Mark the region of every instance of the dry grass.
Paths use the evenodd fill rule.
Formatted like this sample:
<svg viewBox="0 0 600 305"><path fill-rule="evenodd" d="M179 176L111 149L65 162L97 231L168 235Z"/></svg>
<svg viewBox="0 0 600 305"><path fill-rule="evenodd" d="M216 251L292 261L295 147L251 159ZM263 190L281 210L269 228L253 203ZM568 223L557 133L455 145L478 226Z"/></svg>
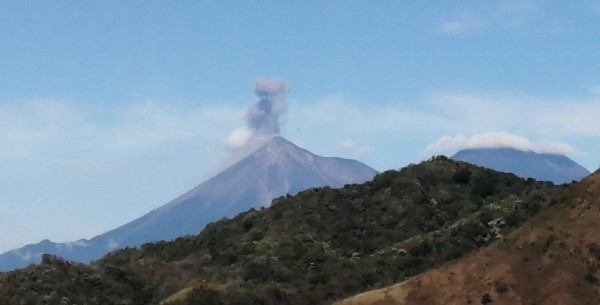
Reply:
<svg viewBox="0 0 600 305"><path fill-rule="evenodd" d="M159 303L162 305L166 305L174 302L186 300L184 299L192 292L195 287L187 287L183 289L170 296L164 300Z"/></svg>
<svg viewBox="0 0 600 305"><path fill-rule="evenodd" d="M482 304L484 295L489 294L493 305L512 305L516 304L539 305L551 305L600 304L600 284L594 282L596 278L600 281L598 257L589 250L595 246L600 247L600 172L569 190L569 199L567 203L550 207L504 239L495 243L472 256L448 266L427 272L402 283L382 289L364 293L336 303L338 305L356 305L360 304L389 305Z"/></svg>

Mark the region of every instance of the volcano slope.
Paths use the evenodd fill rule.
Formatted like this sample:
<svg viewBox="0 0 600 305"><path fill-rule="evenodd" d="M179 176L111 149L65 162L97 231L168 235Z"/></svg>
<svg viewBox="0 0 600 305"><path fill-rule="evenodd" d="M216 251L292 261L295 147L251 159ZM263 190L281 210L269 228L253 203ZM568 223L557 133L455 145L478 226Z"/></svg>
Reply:
<svg viewBox="0 0 600 305"><path fill-rule="evenodd" d="M174 241L153 243L112 253L91 265L74 264L46 254L41 264L0 275L0 304L265 304L325 304L360 292L387 286L464 256L500 238L546 207L560 204L563 188L481 168L443 157L438 157L426 162L379 174L370 182L345 186L341 189L319 188L276 199L270 208L249 211L209 225L197 236L184 237Z"/></svg>
<svg viewBox="0 0 600 305"><path fill-rule="evenodd" d="M517 304L542 305L600 304L600 275L599 271L600 251L600 170L580 183L571 185L566 195L569 200L550 207L537 215L513 233L471 256L454 264L427 272L402 283L382 289L361 294L336 303L337 305L368 304L376 305L427 304L476 304L513 305Z"/></svg>

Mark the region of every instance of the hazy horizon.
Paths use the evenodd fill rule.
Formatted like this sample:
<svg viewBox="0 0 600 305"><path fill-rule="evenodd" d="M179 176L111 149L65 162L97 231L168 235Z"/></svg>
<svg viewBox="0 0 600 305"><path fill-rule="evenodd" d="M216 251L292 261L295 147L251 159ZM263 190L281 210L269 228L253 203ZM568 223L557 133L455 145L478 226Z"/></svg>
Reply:
<svg viewBox="0 0 600 305"><path fill-rule="evenodd" d="M315 154L355 159L381 171L428 159L433 153L450 155L462 148L508 146L540 152L565 154L593 172L600 166L600 129L596 128L600 110L600 61L596 60L600 37L595 35L600 25L600 4L596 1L559 2L545 1L479 1L420 3L409 1L327 1L280 2L268 1L219 3L191 1L176 2L106 1L101 3L12 1L0 3L0 84L0 161L4 168L0 181L0 231L13 233L0 237L0 252L46 239L62 242L92 237L123 224L165 203L213 175L258 130L274 131ZM266 90L288 98L272 108L280 125L258 124L252 118L253 106ZM282 81L275 87L254 82L266 78Z"/></svg>

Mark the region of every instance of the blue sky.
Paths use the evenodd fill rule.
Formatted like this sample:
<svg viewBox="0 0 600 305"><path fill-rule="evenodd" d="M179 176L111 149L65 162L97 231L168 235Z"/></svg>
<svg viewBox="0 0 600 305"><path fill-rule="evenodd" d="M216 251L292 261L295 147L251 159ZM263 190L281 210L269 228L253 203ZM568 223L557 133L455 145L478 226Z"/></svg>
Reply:
<svg viewBox="0 0 600 305"><path fill-rule="evenodd" d="M57 242L88 238L129 221L166 202L215 173L229 153L225 143L230 132L244 126L244 112L256 100L251 83L258 77L284 78L292 88L287 100L289 109L282 122L283 136L316 153L358 159L380 170L401 167L439 153L450 154L463 145L477 145L482 138L487 142L516 143L542 151L565 152L592 171L599 165L600 70L600 1L340 1L0 1L0 210L0 233L0 251L48 238Z"/></svg>

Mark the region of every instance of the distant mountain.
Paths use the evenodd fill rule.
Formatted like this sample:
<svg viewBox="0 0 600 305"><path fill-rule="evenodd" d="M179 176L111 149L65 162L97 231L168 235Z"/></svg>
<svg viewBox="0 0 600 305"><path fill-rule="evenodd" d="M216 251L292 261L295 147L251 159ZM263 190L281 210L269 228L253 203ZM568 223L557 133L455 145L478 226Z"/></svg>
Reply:
<svg viewBox="0 0 600 305"><path fill-rule="evenodd" d="M231 217L248 209L268 206L274 198L287 194L295 194L308 188L325 186L340 187L346 184L361 183L371 179L377 172L366 165L354 160L319 156L301 148L281 137L274 137L263 146L240 161L172 201L123 226L88 240L82 240L72 243L53 243L46 241L7 252L0 256L0 270L9 270L25 266L31 262L39 262L43 253L50 253L73 261L86 262L97 259L111 250L129 246L137 246L147 242L172 239L184 235L197 234L209 223L225 217Z"/></svg>
<svg viewBox="0 0 600 305"><path fill-rule="evenodd" d="M424 273L398 284L377 290L366 292L339 302L335 305L379 305L383 304L404 305L477 304L503 305L524 304L551 305L558 304L564 305L600 304L600 236L598 229L600 222L600 171L577 184L570 186L563 199L541 212L517 230L475 254L464 259Z"/></svg>
<svg viewBox="0 0 600 305"><path fill-rule="evenodd" d="M526 181L511 174L501 173L443 157L437 157L423 163L381 173L371 181L335 189L325 187L306 190L294 196L280 197L268 208L243 212L232 218L209 224L200 234L112 252L90 265L68 263L50 256L44 256L42 264L0 275L0 304L57 304L67 299L69 304L109 305L126 304L159 304L170 305L215 304L312 305L329 304L338 299L407 279L429 269L445 265L490 244L500 243L506 235L537 213L557 206L565 196L564 188L547 183ZM585 213L594 217L598 214L595 208ZM545 243L536 241L536 248ZM548 278L562 280L560 276Z"/></svg>
<svg viewBox="0 0 600 305"><path fill-rule="evenodd" d="M470 149L462 150L452 156L452 159L468 162L477 165L500 171L512 173L523 178L532 178L543 181L550 181L556 184L570 183L574 180L579 181L591 174L589 171L566 156L557 154L545 154L528 151L524 151L508 148L482 148L480 149Z"/></svg>

